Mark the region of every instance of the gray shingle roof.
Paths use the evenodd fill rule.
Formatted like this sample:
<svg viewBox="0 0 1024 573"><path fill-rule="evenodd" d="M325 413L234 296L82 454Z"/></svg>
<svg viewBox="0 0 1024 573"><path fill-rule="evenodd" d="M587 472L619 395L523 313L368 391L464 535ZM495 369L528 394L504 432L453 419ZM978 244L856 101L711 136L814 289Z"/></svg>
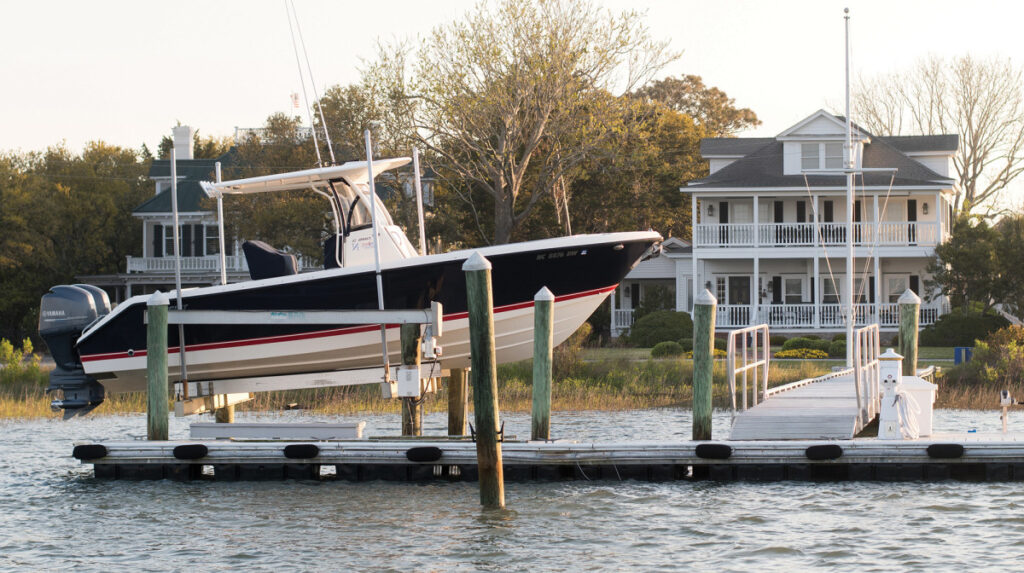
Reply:
<svg viewBox="0 0 1024 573"><path fill-rule="evenodd" d="M198 212L210 210L201 206L200 200L207 197L197 181L182 180L178 182L177 189L178 208L179 212ZM168 188L148 200L134 209L132 214L161 213L171 213L171 190Z"/></svg>
<svg viewBox="0 0 1024 573"><path fill-rule="evenodd" d="M708 138L702 139L700 147L701 153L704 157L721 155L732 156L742 156L747 155L766 145L775 141L774 137L756 138L731 138L719 137L717 138Z"/></svg>
<svg viewBox="0 0 1024 573"><path fill-rule="evenodd" d="M910 152L945 151L953 152L957 150L959 146L959 135L953 134L944 134L942 135L910 136L900 136L878 137L897 149L905 153Z"/></svg>
<svg viewBox="0 0 1024 573"><path fill-rule="evenodd" d="M783 175L783 142L774 141L704 178L690 182L689 186L703 188L737 188L804 187L804 174ZM882 138L877 138L865 146L863 164L867 168L897 168L894 186L908 186L935 185L949 180L910 158ZM807 175L810 185L845 187L847 178L843 175ZM875 172L858 175L857 179L858 185L875 186L889 186L891 174Z"/></svg>

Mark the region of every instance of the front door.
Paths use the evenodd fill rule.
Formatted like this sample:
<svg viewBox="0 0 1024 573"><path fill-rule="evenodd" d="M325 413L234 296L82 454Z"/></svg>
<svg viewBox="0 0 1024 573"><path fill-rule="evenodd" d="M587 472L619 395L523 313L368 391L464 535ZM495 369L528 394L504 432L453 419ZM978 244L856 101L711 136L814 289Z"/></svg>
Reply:
<svg viewBox="0 0 1024 573"><path fill-rule="evenodd" d="M916 243L916 232L917 210L917 201L910 198L907 202L908 239L910 244L912 245Z"/></svg>
<svg viewBox="0 0 1024 573"><path fill-rule="evenodd" d="M733 305L747 305L751 304L751 294L750 290L751 280L750 276L730 276L728 279L728 304Z"/></svg>
<svg viewBox="0 0 1024 573"><path fill-rule="evenodd" d="M728 225L729 223L729 203L724 201L719 203L720 242L723 244L729 244L729 239Z"/></svg>

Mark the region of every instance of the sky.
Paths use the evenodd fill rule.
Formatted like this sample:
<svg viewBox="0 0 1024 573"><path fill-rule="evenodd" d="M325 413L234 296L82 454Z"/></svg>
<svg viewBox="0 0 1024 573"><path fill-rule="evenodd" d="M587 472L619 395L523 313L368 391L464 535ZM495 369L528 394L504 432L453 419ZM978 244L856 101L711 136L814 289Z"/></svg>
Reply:
<svg viewBox="0 0 1024 573"><path fill-rule="evenodd" d="M272 112L290 110L290 93L302 92L283 0L73 1L41 0L0 0L0 150L38 150L63 142L74 151L95 140L136 148L145 142L152 150L177 122L198 128L203 135L230 136L236 127L259 127ZM612 11L641 10L654 38L667 39L682 56L663 71L661 76L695 74L755 111L764 124L745 136L773 136L821 108L842 109L844 92L843 7L851 8L852 73L866 76L905 69L929 54L999 56L1024 65L1024 43L1020 38L1024 1L771 0L594 0ZM294 0L318 90L357 81L361 65L375 55L377 42L420 37L474 7L474 1L457 0L352 2L316 0Z"/></svg>

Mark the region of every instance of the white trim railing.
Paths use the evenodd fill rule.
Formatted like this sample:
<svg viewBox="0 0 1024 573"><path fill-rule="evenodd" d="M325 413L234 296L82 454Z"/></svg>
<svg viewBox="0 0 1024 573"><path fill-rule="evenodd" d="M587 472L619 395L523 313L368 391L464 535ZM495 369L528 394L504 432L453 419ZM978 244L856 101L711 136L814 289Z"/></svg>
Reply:
<svg viewBox="0 0 1024 573"><path fill-rule="evenodd" d="M865 426L873 420L880 407L880 333L878 324L872 324L855 331L853 351L854 377L859 414L861 418L861 427Z"/></svg>
<svg viewBox="0 0 1024 573"><path fill-rule="evenodd" d="M698 224L694 230L695 247L721 247L752 246L756 244L765 247L806 247L821 244L825 246L844 246L846 242L847 227L844 223L760 223L737 223L733 224ZM936 222L863 222L854 224L853 241L855 245L872 246L876 243L880 246L936 246L939 241L939 228Z"/></svg>
<svg viewBox="0 0 1024 573"><path fill-rule="evenodd" d="M754 323L765 323L773 327L794 328L820 327L833 328L845 326L845 305L830 303L817 305L811 304L764 304L760 305L756 316L752 316L752 305L718 305L716 315L716 327L725 328L744 327ZM854 306L855 325L864 325L878 323L884 327L899 326L899 311L897 303L859 303ZM924 326L934 324L942 313L942 309L937 305L920 307L919 323Z"/></svg>
<svg viewBox="0 0 1024 573"><path fill-rule="evenodd" d="M128 256L126 268L128 273L152 273L175 272L175 260L173 256L165 257L136 257ZM181 257L181 270L185 273L217 273L220 269L219 255L209 255L200 257ZM248 272L248 267L244 255L225 256L225 262L228 272ZM315 264L312 260L305 257L297 257L300 271L323 269L321 265Z"/></svg>
<svg viewBox="0 0 1024 573"><path fill-rule="evenodd" d="M611 329L613 334L617 335L631 327L634 322L634 311L631 309L616 309L612 312L611 321Z"/></svg>
<svg viewBox="0 0 1024 573"><path fill-rule="evenodd" d="M742 410L748 410L748 376L752 384L752 407L767 397L770 353L770 345L768 325L762 324L734 331L729 334L727 346L727 378L729 382L733 419L737 411L736 389L737 376L742 376L742 397L741 404Z"/></svg>

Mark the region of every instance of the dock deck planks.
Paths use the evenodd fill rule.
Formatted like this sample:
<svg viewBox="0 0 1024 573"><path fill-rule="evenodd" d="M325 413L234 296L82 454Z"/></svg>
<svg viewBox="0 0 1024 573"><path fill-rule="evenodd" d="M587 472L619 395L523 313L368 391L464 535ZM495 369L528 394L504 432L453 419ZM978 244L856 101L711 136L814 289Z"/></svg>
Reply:
<svg viewBox="0 0 1024 573"><path fill-rule="evenodd" d="M730 440L851 439L863 429L858 413L856 393L852 374L817 382L774 395L750 409L737 413L730 436Z"/></svg>

